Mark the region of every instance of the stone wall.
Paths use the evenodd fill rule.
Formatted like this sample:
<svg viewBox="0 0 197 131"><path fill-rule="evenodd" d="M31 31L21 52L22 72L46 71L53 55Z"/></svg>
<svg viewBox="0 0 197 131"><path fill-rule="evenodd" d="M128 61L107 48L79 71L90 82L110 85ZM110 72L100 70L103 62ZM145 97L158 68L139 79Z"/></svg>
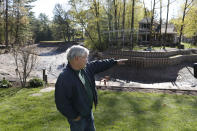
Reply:
<svg viewBox="0 0 197 131"><path fill-rule="evenodd" d="M141 51L143 52L135 51L125 51L111 50L102 54L102 58L104 59L107 58L124 59L128 59L128 61L126 64L133 66L141 67L145 68L154 67L162 67L172 65L176 65L183 62L197 62L197 50L193 49L189 49L191 50L182 50L163 52L149 52Z"/></svg>
<svg viewBox="0 0 197 131"><path fill-rule="evenodd" d="M134 57L138 57L153 58L165 58L177 55L188 55L193 53L197 53L197 50L193 49L187 50L181 50L173 51L161 52L157 52L141 51L122 51L115 49L111 49L107 51L107 54L114 55L130 56Z"/></svg>

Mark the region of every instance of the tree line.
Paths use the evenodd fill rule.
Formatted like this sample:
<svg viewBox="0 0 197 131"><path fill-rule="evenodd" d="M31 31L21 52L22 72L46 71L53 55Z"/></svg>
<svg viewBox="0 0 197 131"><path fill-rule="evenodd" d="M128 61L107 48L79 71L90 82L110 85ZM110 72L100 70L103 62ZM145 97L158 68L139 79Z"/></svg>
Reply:
<svg viewBox="0 0 197 131"><path fill-rule="evenodd" d="M159 21L160 25L165 23L167 27L168 23L174 23L177 28L179 35L179 45L181 42L181 38L183 35L189 37L195 36L197 31L196 21L197 15L197 2L193 0L182 0L184 4L183 4L181 12L178 17L168 20L168 15L171 10L170 7L174 0L170 0L166 3L162 2L162 0L151 0L152 5L149 9L143 0L74 0L68 0L71 7L69 10L65 10L65 5L58 4L54 5L53 18L51 21L46 15L41 13L38 18L35 18L34 14L31 10L32 8L31 3L37 0L0 0L0 44L6 44L6 46L21 45L29 43L36 43L40 41L60 40L67 41L73 41L81 39L85 39L85 44L91 48L101 50L105 49L112 44L116 45L125 44L124 40L119 43L115 42L109 43L109 37L113 38L123 38L125 34L130 38L131 43L129 43L132 49L136 43L134 41L135 37L135 33L139 27L139 21L144 18L151 18L150 33L150 43L153 39L152 38L154 35L154 21L157 20ZM162 12L166 4L167 15L166 13L166 20L164 21L162 17ZM109 34L110 30L113 33ZM166 34L167 28L164 33ZM158 11L157 9L161 9Z"/></svg>

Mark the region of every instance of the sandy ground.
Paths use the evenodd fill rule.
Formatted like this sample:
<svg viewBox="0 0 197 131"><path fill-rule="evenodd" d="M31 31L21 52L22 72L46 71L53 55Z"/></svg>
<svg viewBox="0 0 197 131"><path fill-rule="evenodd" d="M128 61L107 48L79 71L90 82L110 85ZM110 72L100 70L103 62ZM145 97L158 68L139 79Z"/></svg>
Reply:
<svg viewBox="0 0 197 131"><path fill-rule="evenodd" d="M43 69L46 69L48 77L48 81L50 82L54 82L61 71L62 71L63 67L63 63L67 63L65 51L70 45L71 44L61 45L56 45L48 44L42 45L36 44L32 47L35 48L37 53L39 54L37 57L37 63L34 68L30 75L30 77L37 77L42 78L42 73ZM4 76L7 80L14 81L18 79L15 71L16 68L13 56L11 53L6 53L8 54L1 54L0 57L0 78L1 80Z"/></svg>
<svg viewBox="0 0 197 131"><path fill-rule="evenodd" d="M110 80L108 83L109 85L130 87L129 86L141 87L154 88L169 88L186 89L197 90L197 79L193 77L193 63L182 63L182 64L171 66L164 68L152 68L146 69L130 67L125 65L123 66L116 66L104 72L100 73L96 76L97 84L100 85L104 84L99 82L102 78L106 76L110 76ZM67 64L65 52L67 48L71 46L71 44L60 45L48 44L42 45L37 44L33 45L39 55L38 57L38 61L34 69L30 75L32 77L38 77L42 78L42 70L45 69L47 70L48 80L49 83L55 83L58 76L64 67L63 68L63 63ZM10 53L5 54L0 54L0 81L4 77L9 80L14 81L18 79L15 72L15 68L16 68L13 57Z"/></svg>

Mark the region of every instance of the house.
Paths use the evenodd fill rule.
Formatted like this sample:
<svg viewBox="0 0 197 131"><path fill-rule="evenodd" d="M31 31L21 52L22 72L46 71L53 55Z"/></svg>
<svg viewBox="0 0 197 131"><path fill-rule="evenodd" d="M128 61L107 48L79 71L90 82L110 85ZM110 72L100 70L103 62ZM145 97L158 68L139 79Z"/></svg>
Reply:
<svg viewBox="0 0 197 131"><path fill-rule="evenodd" d="M138 35L139 33L138 37L138 40L141 42L148 42L150 39L150 34L151 22L151 18L147 17L149 18L146 18L142 19L139 23L139 28Z"/></svg>
<svg viewBox="0 0 197 131"><path fill-rule="evenodd" d="M167 25L167 28L166 33L167 37L166 42L173 43L177 43L178 42L177 31L174 24L171 23ZM166 24L162 24L161 29L161 34L164 40L165 31L166 25Z"/></svg>
<svg viewBox="0 0 197 131"><path fill-rule="evenodd" d="M138 39L141 44L144 43L149 43L150 39L151 20L151 18L146 18L142 19L139 23ZM154 36L152 40L153 40L154 44L155 42L160 43L160 40L161 38L164 39L165 37L165 29L166 25L164 24L160 25L159 22L154 21L153 24L153 30L152 28L153 34ZM166 34L167 36L165 41L170 44L172 43L176 44L178 40L177 37L177 32L175 27L173 23L172 25L171 23L167 25L167 30ZM160 39L160 28L161 26L161 37Z"/></svg>

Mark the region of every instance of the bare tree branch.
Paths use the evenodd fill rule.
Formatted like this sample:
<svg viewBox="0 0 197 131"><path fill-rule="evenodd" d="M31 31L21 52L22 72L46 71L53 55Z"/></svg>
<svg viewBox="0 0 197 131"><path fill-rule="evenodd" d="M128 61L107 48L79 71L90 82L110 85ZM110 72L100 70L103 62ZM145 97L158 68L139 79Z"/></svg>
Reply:
<svg viewBox="0 0 197 131"><path fill-rule="evenodd" d="M22 47L24 48L15 47L17 48L13 49L13 54L16 66L16 70L15 70L18 77L19 77L21 84L22 87L25 87L26 86L27 78L29 77L30 73L35 65L37 60L37 56L34 51L31 47Z"/></svg>

